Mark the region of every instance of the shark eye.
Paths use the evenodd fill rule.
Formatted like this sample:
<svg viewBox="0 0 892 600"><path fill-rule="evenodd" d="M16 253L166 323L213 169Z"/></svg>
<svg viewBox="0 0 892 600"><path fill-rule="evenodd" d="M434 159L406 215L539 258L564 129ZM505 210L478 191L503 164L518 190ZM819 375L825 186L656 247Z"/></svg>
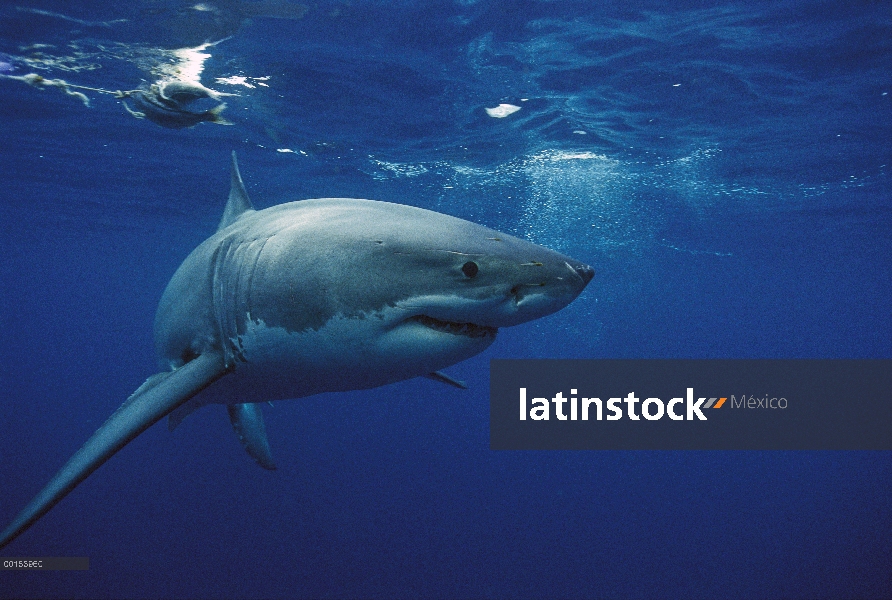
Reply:
<svg viewBox="0 0 892 600"><path fill-rule="evenodd" d="M477 264L473 261L469 261L464 264L461 269L465 276L469 278L473 278L478 274L479 268Z"/></svg>

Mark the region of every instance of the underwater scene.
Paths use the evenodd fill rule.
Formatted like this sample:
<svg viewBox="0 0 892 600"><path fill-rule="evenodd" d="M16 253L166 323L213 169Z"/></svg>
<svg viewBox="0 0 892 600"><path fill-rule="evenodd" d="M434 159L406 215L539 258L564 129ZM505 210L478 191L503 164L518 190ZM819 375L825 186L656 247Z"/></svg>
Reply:
<svg viewBox="0 0 892 600"><path fill-rule="evenodd" d="M0 571L0 598L892 598L892 451L530 451L490 449L490 359L891 359L892 348L892 9L883 1L415 0L298 2L293 0L135 0L128 3L24 0L0 4L0 514L2 557L89 557L89 570Z"/></svg>

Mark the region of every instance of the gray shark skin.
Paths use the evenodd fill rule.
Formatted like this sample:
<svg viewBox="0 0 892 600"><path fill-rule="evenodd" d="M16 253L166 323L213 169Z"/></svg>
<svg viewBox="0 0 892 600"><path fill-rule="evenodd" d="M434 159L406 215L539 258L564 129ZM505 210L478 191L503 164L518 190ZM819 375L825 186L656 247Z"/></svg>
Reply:
<svg viewBox="0 0 892 600"><path fill-rule="evenodd" d="M123 446L166 415L172 428L192 411L206 404L226 404L230 420L245 449L263 468L274 469L260 406L265 401L309 396L317 393L366 389L421 376L463 388L463 384L438 371L477 354L493 343L499 328L523 323L558 311L578 296L593 277L593 268L551 250L452 216L404 205L360 199L318 199L293 202L258 211L252 208L232 153L232 189L218 231L188 255L169 283L159 304L153 329L162 370L151 377L111 416L0 535L0 548L10 543Z"/></svg>

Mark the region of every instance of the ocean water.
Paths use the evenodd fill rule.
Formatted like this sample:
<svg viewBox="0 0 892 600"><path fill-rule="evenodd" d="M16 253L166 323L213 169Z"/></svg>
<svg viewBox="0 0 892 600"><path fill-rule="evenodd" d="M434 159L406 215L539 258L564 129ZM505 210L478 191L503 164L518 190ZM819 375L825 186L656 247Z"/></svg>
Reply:
<svg viewBox="0 0 892 600"><path fill-rule="evenodd" d="M434 1L290 3L285 0L103 3L24 0L0 5L0 442L0 520L9 521L118 405L157 368L152 339L153 314L164 286L184 257L216 228L229 190L228 155L237 151L249 194L259 208L301 198L339 196L395 201L459 216L548 246L595 266L596 278L572 305L549 317L502 331L491 349L446 371L470 384L467 392L419 379L369 391L316 396L263 409L278 472L262 471L243 453L220 406L201 409L172 433L157 424L121 451L8 548L3 556L90 556L89 572L0 572L1 598L892 598L892 455L888 452L497 452L489 450L488 360L492 358L891 358L892 354L892 14L888 2ZM132 115L135 100L114 95L176 77L228 95L198 100L200 112L225 101L225 125L207 122L174 130Z"/></svg>

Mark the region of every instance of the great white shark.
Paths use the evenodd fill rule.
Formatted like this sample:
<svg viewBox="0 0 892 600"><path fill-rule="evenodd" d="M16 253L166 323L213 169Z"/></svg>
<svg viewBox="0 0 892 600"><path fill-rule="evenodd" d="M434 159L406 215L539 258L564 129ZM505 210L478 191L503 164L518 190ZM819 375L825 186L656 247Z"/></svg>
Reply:
<svg viewBox="0 0 892 600"><path fill-rule="evenodd" d="M199 406L216 403L226 405L233 428L249 454L264 468L275 469L259 404L271 400L306 397L318 393L366 389L421 376L464 387L439 370L480 353L494 342L499 328L517 325L558 311L578 296L594 276L593 268L557 252L462 219L406 205L361 199L329 198L296 201L257 211L249 200L233 152L230 195L217 231L184 259L161 297L153 328L162 371L150 377L98 429L0 535L0 548L15 539L121 448L167 414L171 428Z"/></svg>

